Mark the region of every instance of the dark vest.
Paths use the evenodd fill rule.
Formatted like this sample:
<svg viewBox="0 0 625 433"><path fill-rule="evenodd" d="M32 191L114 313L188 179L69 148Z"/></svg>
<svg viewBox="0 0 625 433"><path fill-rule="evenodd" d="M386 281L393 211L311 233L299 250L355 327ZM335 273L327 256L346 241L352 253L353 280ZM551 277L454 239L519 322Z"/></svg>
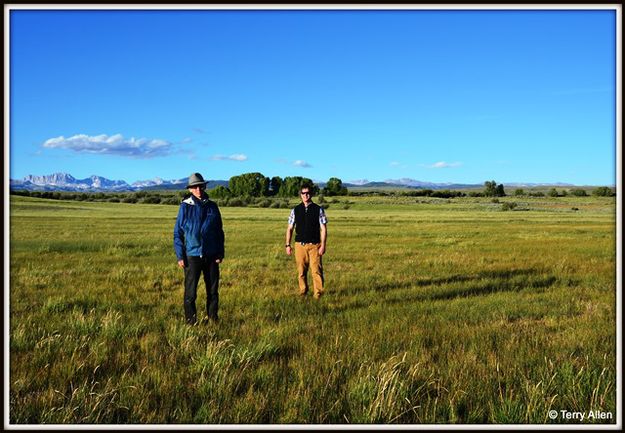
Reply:
<svg viewBox="0 0 625 433"><path fill-rule="evenodd" d="M305 204L301 203L294 208L295 216L295 227L296 231L295 242L313 243L320 243L320 225L319 221L320 211L320 206L312 202L306 209Z"/></svg>

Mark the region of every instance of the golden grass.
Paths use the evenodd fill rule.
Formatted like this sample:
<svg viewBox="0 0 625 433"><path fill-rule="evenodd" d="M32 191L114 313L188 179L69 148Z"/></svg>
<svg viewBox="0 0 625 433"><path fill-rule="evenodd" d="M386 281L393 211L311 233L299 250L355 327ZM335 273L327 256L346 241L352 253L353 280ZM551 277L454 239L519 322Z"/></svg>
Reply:
<svg viewBox="0 0 625 433"><path fill-rule="evenodd" d="M438 424L473 423L496 424L580 423L572 420L548 418L549 410L612 412L612 419L583 421L612 423L616 421L615 199L594 198L525 199L521 211L501 211L501 204L484 199L419 200L404 198L339 198L330 203L328 252L325 259L327 295L319 301L297 298L294 262L282 252L288 209L222 208L226 238L226 259L221 267L220 324L189 327L182 322L182 272L177 268L171 240L177 206L68 202L12 197L10 244L10 422L17 424L58 423L338 424L357 423ZM205 300L201 283L198 310L202 311Z"/></svg>

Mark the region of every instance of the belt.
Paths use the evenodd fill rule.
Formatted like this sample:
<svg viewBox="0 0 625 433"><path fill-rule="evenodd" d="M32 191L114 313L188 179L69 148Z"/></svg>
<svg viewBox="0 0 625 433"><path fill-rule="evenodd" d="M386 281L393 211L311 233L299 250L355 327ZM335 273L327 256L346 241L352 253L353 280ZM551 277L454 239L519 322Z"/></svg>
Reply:
<svg viewBox="0 0 625 433"><path fill-rule="evenodd" d="M302 245L302 246L312 244L317 244L317 242L296 242L298 243Z"/></svg>

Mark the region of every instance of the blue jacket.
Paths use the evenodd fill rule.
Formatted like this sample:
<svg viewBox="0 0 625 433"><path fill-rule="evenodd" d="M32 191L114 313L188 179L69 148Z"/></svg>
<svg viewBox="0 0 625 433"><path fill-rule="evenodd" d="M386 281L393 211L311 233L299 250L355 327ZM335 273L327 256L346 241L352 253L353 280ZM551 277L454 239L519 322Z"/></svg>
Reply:
<svg viewBox="0 0 625 433"><path fill-rule="evenodd" d="M181 202L174 229L174 248L178 260L183 260L188 256L214 256L218 258L224 258L224 236L221 215L217 205L205 196L201 200L192 195Z"/></svg>

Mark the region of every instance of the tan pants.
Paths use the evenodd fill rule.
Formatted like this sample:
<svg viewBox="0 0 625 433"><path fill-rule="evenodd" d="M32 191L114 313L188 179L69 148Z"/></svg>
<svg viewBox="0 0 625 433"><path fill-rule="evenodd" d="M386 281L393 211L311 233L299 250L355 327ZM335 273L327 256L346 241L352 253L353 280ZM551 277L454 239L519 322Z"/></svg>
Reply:
<svg viewBox="0 0 625 433"><path fill-rule="evenodd" d="M323 294L324 290L323 286L324 282L322 260L322 258L317 251L321 244L308 244L302 245L299 243L295 243L295 256L297 267L298 275L299 291L300 295L304 295L308 292L307 275L308 269L310 268L312 275L314 291L314 296L318 298Z"/></svg>

